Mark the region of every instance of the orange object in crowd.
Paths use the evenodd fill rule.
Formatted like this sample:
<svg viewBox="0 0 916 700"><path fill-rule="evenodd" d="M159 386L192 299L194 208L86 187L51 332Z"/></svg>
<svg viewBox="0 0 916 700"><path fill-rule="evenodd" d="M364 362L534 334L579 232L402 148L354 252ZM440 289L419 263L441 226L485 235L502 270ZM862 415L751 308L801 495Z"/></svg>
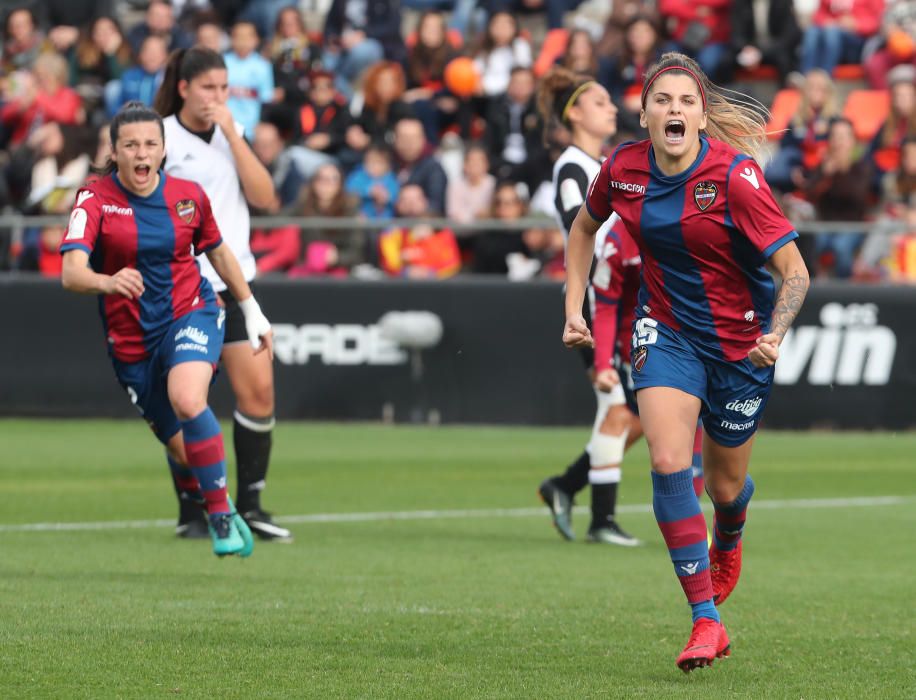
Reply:
<svg viewBox="0 0 916 700"><path fill-rule="evenodd" d="M460 253L454 233L449 229L434 231L427 227L389 229L381 234L379 241L380 266L389 274L397 276L447 278L460 271L461 263Z"/></svg>
<svg viewBox="0 0 916 700"><path fill-rule="evenodd" d="M449 62L446 66L444 72L445 85L455 96L466 98L476 93L481 83L481 76L473 60L467 57L458 57Z"/></svg>

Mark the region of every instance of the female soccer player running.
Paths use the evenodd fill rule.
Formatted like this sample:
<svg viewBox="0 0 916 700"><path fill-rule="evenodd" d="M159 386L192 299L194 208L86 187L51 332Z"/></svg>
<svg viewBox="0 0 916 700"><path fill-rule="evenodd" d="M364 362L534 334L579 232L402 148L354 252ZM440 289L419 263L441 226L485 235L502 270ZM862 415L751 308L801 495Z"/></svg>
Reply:
<svg viewBox="0 0 916 700"><path fill-rule="evenodd" d="M124 105L109 125L113 159L106 176L79 191L61 249L63 257L62 285L68 290L99 295L100 308L115 375L168 452L170 459L188 471L180 486L194 502L205 503L214 552L220 556L235 554L245 557L252 553L253 541L249 528L236 511L227 493L223 442L220 426L207 403L208 391L222 346L224 314L208 281L202 278L194 255L205 253L218 274L244 306L247 332L258 353L272 355L272 332L243 276L237 260L222 240L209 200L198 184L165 175L160 169L165 154L164 129L161 117L137 101Z"/></svg>
<svg viewBox="0 0 916 700"><path fill-rule="evenodd" d="M165 168L167 173L200 183L213 204L214 214L227 244L238 259L245 279L250 283L256 274L255 260L250 249L250 223L248 203L263 209L271 207L276 197L271 177L246 142L241 125L235 122L227 106L228 84L226 65L219 54L201 47L172 52L154 107L164 118L168 157ZM221 358L236 398L233 432L237 471L237 502L239 510L254 532L263 539L289 541L292 537L290 531L277 525L269 514L261 508L260 493L265 487L274 428L274 386L272 362L266 353L253 354L245 331L244 312L239 301L207 261L202 261L201 271L221 297L226 309L225 342ZM185 500L180 500L180 513L177 534L187 537L197 536L200 528L199 510ZM170 463L176 485L185 475L179 464Z"/></svg>
<svg viewBox="0 0 916 700"><path fill-rule="evenodd" d="M615 211L639 245L643 267L633 339L632 364L639 411L651 455L654 510L678 577L693 611L693 631L676 664L686 672L730 653L729 640L715 604L726 600L737 582L741 563L741 534L754 485L747 473L752 439L767 402L780 345L806 295L810 279L795 242L797 234L779 210L757 164L750 155L765 137L762 117L752 109L729 103L689 57L669 52L648 72L642 94L641 124L649 130L649 140L621 145L601 168L571 229L568 254L567 320L562 340L572 348L594 343L581 311L596 230ZM705 520L691 487L691 450L698 415L704 425L703 458L706 489L715 507L714 544L707 550ZM768 261L782 279L774 300L774 283L764 266Z"/></svg>
<svg viewBox="0 0 916 700"><path fill-rule="evenodd" d="M622 382L617 370L629 371L629 337L639 279L639 260L635 245L617 216L613 216L597 231L595 252L597 262L590 303L583 304L583 313L595 316L596 337L605 341L595 349L580 348L587 375L595 391L597 407L591 438L583 453L562 474L543 480L538 493L550 510L558 532L567 540L575 539L570 518L574 495L590 484L592 517L587 536L588 541L633 546L640 542L620 528L615 517L618 486L622 475L620 466L624 453L642 434L628 378ZM589 77L557 67L544 77L538 96L539 108L548 130L558 123L570 130L571 142L553 166L555 209L559 224L567 237L573 221L585 199L589 184L601 169L603 144L617 132L616 109L605 89ZM697 493L702 489L702 474L697 453Z"/></svg>

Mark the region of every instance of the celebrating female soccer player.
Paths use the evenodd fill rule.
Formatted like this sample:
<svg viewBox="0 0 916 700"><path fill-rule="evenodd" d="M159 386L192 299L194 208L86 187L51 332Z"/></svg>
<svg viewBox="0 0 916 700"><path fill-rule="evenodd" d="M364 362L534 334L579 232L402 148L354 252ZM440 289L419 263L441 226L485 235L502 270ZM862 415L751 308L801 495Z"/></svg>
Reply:
<svg viewBox="0 0 916 700"><path fill-rule="evenodd" d="M557 530L566 540L574 539L571 520L572 502L575 494L590 483L592 517L587 536L588 541L633 546L639 541L619 527L615 518L617 491L621 476L620 464L626 447L641 436L638 419L627 409L623 388L611 363L615 353L616 340L614 330L608 327L609 333L602 362L597 364L592 348L581 348L581 355L596 395L597 407L591 439L583 452L564 474L548 478L539 486L539 494L550 510ZM588 186L600 169L604 142L616 133L616 109L605 88L592 79L561 68L555 68L544 77L538 96L539 107L548 132L557 122L571 131L571 144L560 156L553 169L556 214L560 225L567 237L571 225L585 198ZM618 232L616 247L605 242L618 217L613 216L599 229L595 250L609 283L617 285L626 253L622 251ZM618 303L607 288L595 295L596 311ZM583 313L592 315L591 304L584 304ZM616 321L616 307L607 317ZM624 231L625 241L632 246L632 240ZM622 312L632 314L632 309L621 308ZM611 272L611 265L617 266L616 275Z"/></svg>
<svg viewBox="0 0 916 700"><path fill-rule="evenodd" d="M581 311L596 230L615 211L639 245L643 267L633 338L632 364L639 411L651 454L654 510L678 577L693 611L693 633L676 663L685 673L729 653L729 640L715 605L726 600L737 582L741 563L741 534L754 485L747 473L753 436L767 402L780 345L807 292L809 277L794 240L798 235L778 209L757 163L749 156L765 138L762 117L752 109L729 103L689 57L669 52L648 72L642 94L641 124L649 130L649 140L621 145L601 167L573 224L569 239L565 342L571 348L594 343ZM707 551L705 520L691 489L691 451L696 423L701 414L705 431L703 458L706 487L715 508L714 543ZM763 266L768 261L782 279L774 304L774 283Z"/></svg>
<svg viewBox="0 0 916 700"><path fill-rule="evenodd" d="M243 136L243 127L235 122L227 106L228 84L226 65L220 55L208 49L197 47L172 53L154 107L163 116L167 138L166 173L199 182L213 203L214 214L228 246L238 259L245 278L250 284L256 273L255 259L249 247L250 233L248 202L262 209L271 208L276 196L270 175L254 154ZM272 363L267 354L253 354L246 335L243 311L237 298L210 265L203 261L202 272L222 298L227 314L222 360L236 398L233 429L237 471L237 506L254 532L264 539L291 540L290 531L275 524L270 515L261 509L260 492L264 487L269 463L274 423L274 388ZM177 532L180 536L195 537L199 528L198 512L192 504L180 500L181 507ZM180 465L170 463L176 484L184 477Z"/></svg>
<svg viewBox="0 0 916 700"><path fill-rule="evenodd" d="M221 556L229 554L250 555L254 547L250 530L234 508L227 492L223 442L220 426L207 403L208 391L222 345L224 314L208 281L202 278L193 254L204 253L243 307L248 336L268 358L273 351L270 325L253 297L232 251L223 244L208 198L198 184L165 175L160 169L165 154L164 129L160 116L136 101L123 106L109 125L113 158L108 175L79 191L63 244L63 287L76 292L99 294L108 347L117 378L176 464L187 471L179 486L194 502L205 503L214 552Z"/></svg>

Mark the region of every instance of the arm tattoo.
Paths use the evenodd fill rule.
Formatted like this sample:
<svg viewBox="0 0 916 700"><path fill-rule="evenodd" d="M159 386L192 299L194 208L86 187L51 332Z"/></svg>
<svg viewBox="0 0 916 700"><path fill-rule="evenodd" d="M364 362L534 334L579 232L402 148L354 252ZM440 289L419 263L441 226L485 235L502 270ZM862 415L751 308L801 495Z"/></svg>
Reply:
<svg viewBox="0 0 916 700"><path fill-rule="evenodd" d="M809 284L808 277L794 272L792 276L785 278L779 288L772 317L770 332L778 335L781 341L799 312L808 290Z"/></svg>

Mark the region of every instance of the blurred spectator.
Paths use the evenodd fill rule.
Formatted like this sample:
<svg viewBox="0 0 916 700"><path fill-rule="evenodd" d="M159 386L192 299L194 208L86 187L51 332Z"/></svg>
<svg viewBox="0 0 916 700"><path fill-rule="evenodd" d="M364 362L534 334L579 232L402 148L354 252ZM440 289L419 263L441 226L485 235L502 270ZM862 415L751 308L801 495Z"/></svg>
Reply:
<svg viewBox="0 0 916 700"><path fill-rule="evenodd" d="M305 253L304 260L289 271L290 276L304 276L332 274L339 268L347 269L367 261L366 235L361 231L353 229L304 229L302 233ZM308 217L348 218L356 215L357 202L343 190L343 173L336 164L327 163L320 166L302 192L292 214Z"/></svg>
<svg viewBox="0 0 916 700"><path fill-rule="evenodd" d="M294 7L286 7L278 13L273 37L267 47L266 53L272 64L275 86L274 103L282 103L297 108L306 101L310 75L320 57L320 47L313 44L309 39L306 26L299 10Z"/></svg>
<svg viewBox="0 0 916 700"><path fill-rule="evenodd" d="M441 165L432 154L432 149L426 141L422 124L417 118L405 117L396 123L394 131L394 148L396 160L398 181L402 189L408 185L417 185L422 189L430 209L438 215L445 212L445 196L447 185L447 176Z"/></svg>
<svg viewBox="0 0 916 700"><path fill-rule="evenodd" d="M294 204L305 182L305 178L300 172L295 160L286 147L279 131L273 123L261 122L255 127L252 148L254 152L270 174L279 200L279 207L284 208Z"/></svg>
<svg viewBox="0 0 916 700"><path fill-rule="evenodd" d="M397 179L392 171L391 154L386 146L379 144L373 144L365 151L362 164L352 171L346 179L345 191L359 199L360 205L360 214L370 219L391 218L394 213L394 203L398 197L399 187Z"/></svg>
<svg viewBox="0 0 916 700"><path fill-rule="evenodd" d="M97 105L102 105L106 102L115 101L119 86L118 81L126 69L132 65L131 51L117 22L109 16L104 15L97 18L89 25L81 30L77 41L68 52L69 62L69 84L77 90L82 97L88 113Z"/></svg>
<svg viewBox="0 0 916 700"><path fill-rule="evenodd" d="M35 61L34 74L18 71L6 79L4 97L5 103L0 110L0 120L10 132L9 145L18 145L24 141L32 129L50 121L66 124L81 124L85 119L81 98L75 91L67 86L68 65L65 59L59 54L41 54Z"/></svg>
<svg viewBox="0 0 916 700"><path fill-rule="evenodd" d="M783 192L789 192L802 186L805 174L810 172L818 165L827 145L828 126L831 120L840 114L835 85L827 73L820 69L813 69L806 74L801 90L801 98L798 110L789 123L789 127L780 140L779 148L766 170L766 179L772 187Z"/></svg>
<svg viewBox="0 0 916 700"><path fill-rule="evenodd" d="M151 35L161 36L165 41L168 52L178 48L189 48L192 44L192 39L176 22L173 7L167 0L151 0L147 8L143 22L132 28L128 34L128 41L135 55L139 54L144 39Z"/></svg>
<svg viewBox="0 0 916 700"><path fill-rule="evenodd" d="M520 13L543 12L546 16L548 30L564 28L564 13L575 10L584 0L482 0L481 4L485 7L491 16L498 12L502 12L514 14Z"/></svg>
<svg viewBox="0 0 916 700"><path fill-rule="evenodd" d="M493 100L487 114L486 140L491 160L491 170L499 180L508 179L525 182L532 193L544 178L550 180L551 166L543 141L543 122L537 108L535 94L535 79L530 68L517 67L513 69L506 93Z"/></svg>
<svg viewBox="0 0 916 700"><path fill-rule="evenodd" d="M802 35L795 13L794 0L732 0L731 19L731 38L732 66L747 70L755 70L764 64L777 68L780 83L784 83L788 74L796 69L798 48Z"/></svg>
<svg viewBox="0 0 916 700"><path fill-rule="evenodd" d="M168 55L164 39L157 35L151 35L143 40L138 58L138 65L125 70L120 80L118 89L111 88L106 91L106 97L113 100L106 105L108 116L112 117L123 104L134 100L139 101L148 106L152 106L155 96L163 77Z"/></svg>
<svg viewBox="0 0 916 700"><path fill-rule="evenodd" d="M392 143L394 125L401 119L413 116L413 111L402 99L406 90L406 85L404 72L400 65L394 62L382 61L367 70L364 77L363 94L363 104L355 119L355 123L348 129L346 136L347 145L354 151L360 153L372 142Z"/></svg>
<svg viewBox="0 0 916 700"><path fill-rule="evenodd" d="M533 63L531 46L528 40L521 36L517 18L508 12L500 11L490 16L481 46L475 56L475 60L482 79L481 87L483 95L489 98L498 98L506 92L513 69L519 67L530 68Z"/></svg>
<svg viewBox="0 0 916 700"><path fill-rule="evenodd" d="M311 150L331 155L336 154L345 143L345 138L351 119L345 99L336 91L334 77L328 71L315 71L311 77L308 98L299 110L298 129L302 145Z"/></svg>
<svg viewBox="0 0 916 700"><path fill-rule="evenodd" d="M556 63L574 72L597 77L601 73L597 51L597 46L590 31L581 28L570 31L565 51L558 59Z"/></svg>
<svg viewBox="0 0 916 700"><path fill-rule="evenodd" d="M515 253L527 256L528 252L523 242L523 231L515 229L498 229L476 233L470 241L472 256L472 269L475 273L504 275L508 273L507 257ZM527 201L523 198L518 183L505 181L497 185L493 199L492 218L509 223L522 218L527 214Z"/></svg>
<svg viewBox="0 0 916 700"><path fill-rule="evenodd" d="M222 25L217 17L212 15L205 15L195 24L195 44L211 50L222 55L228 48L229 42Z"/></svg>
<svg viewBox="0 0 916 700"><path fill-rule="evenodd" d="M419 223L408 227L401 226L385 230L380 234L378 246L380 266L389 275L413 278L447 278L460 271L461 259L457 242L451 229L437 230L427 223ZM397 199L396 212L398 217L405 218L422 219L431 215L428 201L421 187L410 184L403 187Z"/></svg>
<svg viewBox="0 0 916 700"><path fill-rule="evenodd" d="M462 176L449 182L447 189L446 215L458 223L466 223L488 216L491 210L496 183L496 178L489 173L490 162L487 150L482 144L471 144L465 149Z"/></svg>
<svg viewBox="0 0 916 700"><path fill-rule="evenodd" d="M651 6L643 0L615 0L612 5L610 14L606 21L602 35L598 43L598 56L613 58L619 57L623 49L626 29L630 22L638 15L647 15L655 26L659 27L659 20L658 15L654 8L654 2Z"/></svg>
<svg viewBox="0 0 916 700"><path fill-rule="evenodd" d="M659 0L658 8L660 15L666 19L668 32L672 40L672 48L694 57L705 73L715 82L721 81L729 62L730 17L732 0Z"/></svg>
<svg viewBox="0 0 916 700"><path fill-rule="evenodd" d="M869 155L875 177L876 190L879 186L886 173L896 170L899 165L900 155L900 147L906 137L916 136L916 68L908 64L903 64L893 68L888 77L891 101L889 117L870 144Z"/></svg>
<svg viewBox="0 0 916 700"><path fill-rule="evenodd" d="M398 0L333 0L327 15L324 31L324 63L337 77L337 89L348 98L352 96L355 82L368 66L381 60L402 61L406 53L400 29L401 16Z"/></svg>
<svg viewBox="0 0 916 700"><path fill-rule="evenodd" d="M642 108L641 92L647 69L660 57L662 50L662 41L658 27L651 15L641 14L632 17L625 26L622 48L618 58L612 59L606 72L598 80L607 87L613 101L620 111L618 115L619 129L633 135L636 138L645 138L649 134L639 125L639 115Z"/></svg>
<svg viewBox="0 0 916 700"><path fill-rule="evenodd" d="M38 27L34 13L26 7L13 8L6 17L4 25L2 60L2 72L7 75L17 70L31 70L39 54L52 48L45 40Z"/></svg>
<svg viewBox="0 0 916 700"><path fill-rule="evenodd" d="M459 101L447 91L444 85L444 73L446 65L459 54L449 41L443 13L435 11L428 11L421 14L417 24L416 43L408 49L408 56L406 64L407 89L402 98L404 102L409 104L416 115L423 122L427 138L433 144L438 143L440 134L445 126L455 121L455 116L459 108Z"/></svg>
<svg viewBox="0 0 916 700"><path fill-rule="evenodd" d="M526 252L512 252L507 255L508 278L513 281L520 281L539 276L564 282L566 276L565 265L565 240L562 231L555 227L526 229L522 234L522 241Z"/></svg>
<svg viewBox="0 0 916 700"><path fill-rule="evenodd" d="M827 148L821 163L807 180L805 189L807 197L815 207L818 219L826 222L837 221L846 222L865 221L870 193L870 176L868 163L855 155L857 144L852 123L843 117L832 120L829 128ZM826 253L833 256L833 275L838 278L847 278L851 275L856 252L864 237L864 233L822 233L817 236L815 244L815 270L820 276L825 272L824 260Z"/></svg>
<svg viewBox="0 0 916 700"><path fill-rule="evenodd" d="M887 5L880 34L871 41L864 51L867 57L864 64L867 79L871 88L876 89L888 88L887 75L893 67L903 63L916 64L916 0L891 0Z"/></svg>
<svg viewBox="0 0 916 700"><path fill-rule="evenodd" d="M916 136L907 136L901 144L901 153L899 165L895 173L884 178L883 203L885 211L892 217L902 218L909 204L916 196Z"/></svg>
<svg viewBox="0 0 916 700"><path fill-rule="evenodd" d="M278 16L283 10L294 7L298 4L296 0L247 0L236 17L234 22L243 21L252 23L260 36L269 37L275 26Z"/></svg>
<svg viewBox="0 0 916 700"><path fill-rule="evenodd" d="M879 31L884 0L820 0L820 4L804 34L801 49L800 69L804 74L813 68L821 68L831 75L835 67L841 63L860 63L864 41Z"/></svg>
<svg viewBox="0 0 916 700"><path fill-rule="evenodd" d="M271 65L264 57L257 53L259 39L255 25L246 21L240 21L233 26L231 32L231 51L224 55L228 73L229 93L227 104L235 119L244 126L246 136L250 138L261 116L261 104L272 102L274 95L273 70Z"/></svg>
<svg viewBox="0 0 916 700"><path fill-rule="evenodd" d="M113 17L115 13L115 3L111 0L42 0L39 9L39 15L38 19L41 26L50 27L48 34L48 39L56 51L64 53L71 49L79 39L82 29L88 26L101 16Z"/></svg>

